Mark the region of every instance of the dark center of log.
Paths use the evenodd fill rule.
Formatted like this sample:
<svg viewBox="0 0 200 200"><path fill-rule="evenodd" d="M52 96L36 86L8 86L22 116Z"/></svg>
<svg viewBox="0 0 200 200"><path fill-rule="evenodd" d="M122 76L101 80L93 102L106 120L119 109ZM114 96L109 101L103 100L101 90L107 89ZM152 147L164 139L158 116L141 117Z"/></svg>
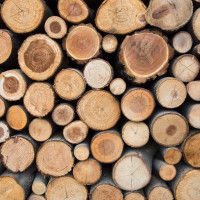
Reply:
<svg viewBox="0 0 200 200"><path fill-rule="evenodd" d="M87 49L88 47L89 42L90 44L90 40L86 38L80 38L77 42L77 44L78 48L83 49Z"/></svg>
<svg viewBox="0 0 200 200"><path fill-rule="evenodd" d="M81 137L82 136L81 131L82 130L78 127L74 127L70 129L69 130L68 136L71 140L75 140Z"/></svg>
<svg viewBox="0 0 200 200"><path fill-rule="evenodd" d="M59 22L55 21L54 21L50 24L50 28L51 32L55 33L59 33L61 30L61 26Z"/></svg>
<svg viewBox="0 0 200 200"><path fill-rule="evenodd" d="M82 10L80 5L77 3L73 3L75 4L70 4L68 9L70 10L68 10L69 16L80 16L82 14Z"/></svg>
<svg viewBox="0 0 200 200"><path fill-rule="evenodd" d="M164 17L168 15L170 12L169 5L163 5L161 6L152 13L152 17L155 19L159 19Z"/></svg>
<svg viewBox="0 0 200 200"><path fill-rule="evenodd" d="M4 130L1 126L0 129L0 138L4 136Z"/></svg>
<svg viewBox="0 0 200 200"><path fill-rule="evenodd" d="M64 121L68 119L68 110L65 108L61 108L59 109L58 110L58 115L57 115L59 119Z"/></svg>
<svg viewBox="0 0 200 200"><path fill-rule="evenodd" d="M12 94L17 92L19 89L19 81L14 77L3 77L5 78L4 82L3 87L5 91Z"/></svg>
<svg viewBox="0 0 200 200"><path fill-rule="evenodd" d="M135 113L140 113L141 111L141 113L145 110L147 106L146 103L147 103L145 98L141 96L137 96L133 98L132 98L130 102L130 105L129 106L131 110Z"/></svg>
<svg viewBox="0 0 200 200"><path fill-rule="evenodd" d="M112 140L106 139L102 140L99 144L98 147L100 154L105 155L107 155L112 154L115 148L115 146Z"/></svg>
<svg viewBox="0 0 200 200"><path fill-rule="evenodd" d="M167 131L166 129L167 134L171 136L175 134L177 130L176 126L172 125L170 125L167 129Z"/></svg>

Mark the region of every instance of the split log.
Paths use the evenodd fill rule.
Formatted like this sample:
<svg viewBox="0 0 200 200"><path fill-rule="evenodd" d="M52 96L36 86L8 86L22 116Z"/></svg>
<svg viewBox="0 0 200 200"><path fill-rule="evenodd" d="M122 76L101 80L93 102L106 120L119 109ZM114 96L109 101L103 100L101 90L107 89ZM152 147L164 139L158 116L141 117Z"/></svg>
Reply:
<svg viewBox="0 0 200 200"><path fill-rule="evenodd" d="M126 87L126 82L121 78L116 78L112 80L109 87L112 94L115 95L121 95L125 92L127 85Z"/></svg>
<svg viewBox="0 0 200 200"><path fill-rule="evenodd" d="M89 86L95 89L101 89L109 85L113 77L113 69L111 65L106 61L98 58L99 59L94 59L90 61L85 65L83 73L85 80Z"/></svg>
<svg viewBox="0 0 200 200"><path fill-rule="evenodd" d="M147 195L148 200L161 200L159 199L166 200L173 200L174 198L172 193L166 183L159 178L155 176L152 176L150 183L149 183L145 189L146 197Z"/></svg>
<svg viewBox="0 0 200 200"><path fill-rule="evenodd" d="M187 92L191 99L195 101L200 101L200 81L196 80L198 81L192 81L187 84Z"/></svg>
<svg viewBox="0 0 200 200"><path fill-rule="evenodd" d="M59 0L58 3L58 11L61 17L68 21L68 22L77 24L86 20L89 16L89 9L86 3L82 0Z"/></svg>
<svg viewBox="0 0 200 200"><path fill-rule="evenodd" d="M200 68L200 64L198 60L194 55L190 54L184 54L175 59L171 67L172 75L184 82L188 82L192 81L196 78L199 73Z"/></svg>
<svg viewBox="0 0 200 200"><path fill-rule="evenodd" d="M55 97L54 96L54 92L50 84L49 84L42 82L34 82L36 83L32 83L27 90L23 100L24 104L25 107L30 114L37 117L43 117L49 113L50 112L51 112L54 106Z"/></svg>
<svg viewBox="0 0 200 200"><path fill-rule="evenodd" d="M63 176L65 177L61 177L53 179L48 185L46 194L45 195L46 199L49 200L61 200L66 199L83 200L87 200L87 198L88 192L86 187L77 181L72 177L68 176Z"/></svg>
<svg viewBox="0 0 200 200"><path fill-rule="evenodd" d="M47 184L47 179L45 179L43 175L38 172L37 173L32 184L32 191L35 193L33 194L42 195L46 192Z"/></svg>
<svg viewBox="0 0 200 200"><path fill-rule="evenodd" d="M144 197L144 192L141 190L137 191L129 192L125 192L124 196L124 200L146 200L145 195Z"/></svg>
<svg viewBox="0 0 200 200"><path fill-rule="evenodd" d="M122 137L125 143L129 146L136 148L141 147L145 145L146 145L149 140L149 134L150 134L148 126L143 122L135 122L129 121L125 123L122 128Z"/></svg>
<svg viewBox="0 0 200 200"><path fill-rule="evenodd" d="M119 133L115 131L109 130L111 131L106 131L98 133L92 138L91 143L91 152L94 158L100 162L105 163L112 163L119 159L123 151L124 144L122 139Z"/></svg>
<svg viewBox="0 0 200 200"><path fill-rule="evenodd" d="M0 118L4 116L6 113L7 108L7 104L5 100L0 96Z"/></svg>
<svg viewBox="0 0 200 200"><path fill-rule="evenodd" d="M81 143L75 146L74 151L74 155L76 159L82 161L87 160L90 154L90 150L89 143L88 141Z"/></svg>
<svg viewBox="0 0 200 200"><path fill-rule="evenodd" d="M28 200L46 200L43 196L32 193L33 194L29 195Z"/></svg>
<svg viewBox="0 0 200 200"><path fill-rule="evenodd" d="M67 26L65 22L61 17L56 16L52 16L50 17L46 20L44 28L45 28L45 30L49 37L56 39L61 39L66 35L67 31Z"/></svg>
<svg viewBox="0 0 200 200"><path fill-rule="evenodd" d="M70 104L66 103L60 103L62 104L58 104L54 109L52 113L52 118L55 124L59 125L60 126L65 126L71 122L73 121L75 114L74 109Z"/></svg>
<svg viewBox="0 0 200 200"><path fill-rule="evenodd" d="M198 58L199 60L200 58L200 44L199 44L195 46L194 47L192 50L192 54Z"/></svg>
<svg viewBox="0 0 200 200"><path fill-rule="evenodd" d="M165 108L176 108L183 104L185 100L187 95L187 91L184 83L180 80L176 78L170 77L164 77L157 81L153 84L153 91L156 98L160 105Z"/></svg>
<svg viewBox="0 0 200 200"><path fill-rule="evenodd" d="M6 141L10 136L10 130L7 123L4 121L0 121L0 143L2 143Z"/></svg>
<svg viewBox="0 0 200 200"><path fill-rule="evenodd" d="M9 71L5 71L0 74L0 95L5 99L9 101L15 101L21 99L24 95L26 91L27 87L27 84L23 74L22 74L21 70L7 70Z"/></svg>
<svg viewBox="0 0 200 200"><path fill-rule="evenodd" d="M158 144L168 147L176 146L182 143L187 136L189 131L189 128L188 123L184 116L177 112L175 111L159 110L155 113L154 113L150 120L150 131L153 138Z"/></svg>
<svg viewBox="0 0 200 200"><path fill-rule="evenodd" d="M120 108L118 100L112 95L108 92L104 90L91 90L84 94L78 102L77 107L77 114L79 115L80 119L84 121L89 127L95 130L106 130L112 128L118 121L120 117Z"/></svg>
<svg viewBox="0 0 200 200"><path fill-rule="evenodd" d="M115 184L120 188L127 191L133 191L138 190L146 186L149 182L151 178L152 160L156 151L156 146L153 144L149 144L139 149L127 149L124 153L122 157L116 162L113 168L112 177Z"/></svg>
<svg viewBox="0 0 200 200"><path fill-rule="evenodd" d="M115 35L109 34L103 37L102 46L103 50L107 53L114 53L116 50L118 45L118 41L116 37L114 36Z"/></svg>
<svg viewBox="0 0 200 200"><path fill-rule="evenodd" d="M82 74L79 70L78 70L70 68L60 71L56 76L54 82L54 88L57 94L63 99L69 101L77 99L84 93L86 85Z"/></svg>
<svg viewBox="0 0 200 200"><path fill-rule="evenodd" d="M54 74L61 64L63 55L62 52L61 47L53 40L46 35L44 34L38 34L30 36L22 43L22 45L19 50L18 55L18 59L19 65L21 69L29 78L34 80L41 81L45 80L49 78Z"/></svg>
<svg viewBox="0 0 200 200"><path fill-rule="evenodd" d="M167 31L174 31L179 29L185 25L190 19L192 15L193 11L193 5L192 0L185 0L184 2L181 0L170 0L172 1L164 0L151 0L149 6L145 15L145 17L147 21L150 25L155 26Z"/></svg>
<svg viewBox="0 0 200 200"><path fill-rule="evenodd" d="M37 145L31 138L26 135L15 135L11 137L4 142L1 147L0 152L2 159L2 161L4 165L9 171L14 172L22 172L26 170L33 162L35 158L35 153L37 149Z"/></svg>
<svg viewBox="0 0 200 200"><path fill-rule="evenodd" d="M100 53L100 51L101 45L100 47L102 37L101 36L91 24L79 24L81 25L74 26L70 28L69 33L65 39L63 41L63 47L66 51L69 57L70 57L74 60L79 64L83 64L87 62L89 59L97 57Z"/></svg>
<svg viewBox="0 0 200 200"><path fill-rule="evenodd" d="M191 36L190 33L189 33L185 31L181 31L177 33L176 33L173 37L172 41L174 49L179 53L181 54L183 53L187 53L192 47L193 41Z"/></svg>
<svg viewBox="0 0 200 200"><path fill-rule="evenodd" d="M193 35L194 34L196 40L197 38L198 42L200 39L200 32L199 28L200 14L200 9L198 8L194 13L191 21L192 31Z"/></svg>
<svg viewBox="0 0 200 200"><path fill-rule="evenodd" d="M145 83L149 79L165 74L167 70L169 60L172 56L173 52L172 48L167 44L167 38L163 36L157 32L151 32L148 30L143 30L145 31L137 32L130 36L126 36L125 40L122 43L119 55L119 62L124 66L119 66L119 72L130 80L136 83Z"/></svg>
<svg viewBox="0 0 200 200"><path fill-rule="evenodd" d="M122 112L125 116L128 119L132 121L138 122L146 120L153 112L155 107L155 101L152 93L146 89L144 88L132 88L125 93L121 101L121 106Z"/></svg>
<svg viewBox="0 0 200 200"><path fill-rule="evenodd" d="M113 34L126 34L134 31L141 28L145 27L146 23L146 20L144 19L144 15L146 11L146 7L141 0L128 0L121 2L123 1L117 0L105 0L98 9L97 12L95 21L96 25L101 31Z"/></svg>
<svg viewBox="0 0 200 200"><path fill-rule="evenodd" d="M89 128L88 127L84 122L80 120L75 120L77 121L74 121L65 127L64 127L63 131L63 135L65 139L66 140L72 144L77 144L82 142L87 137Z"/></svg>

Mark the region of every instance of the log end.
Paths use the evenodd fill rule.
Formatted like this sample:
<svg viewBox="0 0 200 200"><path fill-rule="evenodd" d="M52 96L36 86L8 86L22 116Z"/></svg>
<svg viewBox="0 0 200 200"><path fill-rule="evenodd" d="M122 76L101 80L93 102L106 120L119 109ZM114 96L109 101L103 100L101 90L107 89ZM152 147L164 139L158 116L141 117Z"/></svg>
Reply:
<svg viewBox="0 0 200 200"><path fill-rule="evenodd" d="M116 78L112 80L109 87L112 94L115 95L121 95L125 92L127 85L126 87L126 82L121 78Z"/></svg>
<svg viewBox="0 0 200 200"><path fill-rule="evenodd" d="M107 53L112 53L116 51L118 45L118 41L116 37L114 35L110 34L106 35L104 38L103 36L102 46L103 50Z"/></svg>
<svg viewBox="0 0 200 200"><path fill-rule="evenodd" d="M169 165L168 164L164 165L160 168L159 173L160 177L165 181L170 181L175 178L176 174L176 169L173 165Z"/></svg>
<svg viewBox="0 0 200 200"><path fill-rule="evenodd" d="M182 155L181 151L177 149L172 148L168 150L167 151L164 156L164 158L165 162L169 164L174 165L179 163L182 157Z"/></svg>

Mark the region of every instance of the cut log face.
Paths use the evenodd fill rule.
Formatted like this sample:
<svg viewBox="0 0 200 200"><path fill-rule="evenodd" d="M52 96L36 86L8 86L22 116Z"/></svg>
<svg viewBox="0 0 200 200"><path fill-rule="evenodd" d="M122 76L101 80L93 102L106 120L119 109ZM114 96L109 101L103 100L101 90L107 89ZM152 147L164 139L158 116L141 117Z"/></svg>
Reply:
<svg viewBox="0 0 200 200"><path fill-rule="evenodd" d="M146 120L153 112L155 107L155 103L154 98L151 92L143 88L134 88L130 90L123 96L121 103L121 108L123 113L127 119L137 122Z"/></svg>
<svg viewBox="0 0 200 200"><path fill-rule="evenodd" d="M0 98L0 118L4 116L6 112L6 104L5 100L1 97Z"/></svg>
<svg viewBox="0 0 200 200"><path fill-rule="evenodd" d="M121 95L125 92L126 88L126 82L121 78L116 78L112 80L109 87L112 94L115 95Z"/></svg>
<svg viewBox="0 0 200 200"><path fill-rule="evenodd" d="M147 21L150 25L155 26L167 31L174 31L184 26L190 19L192 15L193 11L193 7L192 0L185 0L184 2L181 0L169 0L171 1L163 0L151 0L149 6L145 15L145 17Z"/></svg>
<svg viewBox="0 0 200 200"><path fill-rule="evenodd" d="M28 199L29 200L47 200L42 196L34 194L31 194Z"/></svg>
<svg viewBox="0 0 200 200"><path fill-rule="evenodd" d="M85 90L86 85L82 75L78 70L72 69L64 69L56 75L54 82L54 87L57 94L62 98L69 101L72 100L74 100L78 98L82 95Z"/></svg>
<svg viewBox="0 0 200 200"><path fill-rule="evenodd" d="M200 120L199 122L200 116L200 104L195 104L197 105L192 106L192 108L190 109L188 118L189 122L190 125L195 128L200 129Z"/></svg>
<svg viewBox="0 0 200 200"><path fill-rule="evenodd" d="M74 121L68 125L63 129L63 135L65 139L69 142L73 144L77 144L80 143L87 137L88 133L88 127L83 121L79 120L75 121Z"/></svg>
<svg viewBox="0 0 200 200"><path fill-rule="evenodd" d="M80 24L82 25L74 26L70 29L69 33L65 39L64 38L63 45L64 49L66 49L67 53L72 59L77 61L80 64L86 63L89 59L93 58L98 56L100 52L101 35L97 32L95 28L90 24L84 25L86 24Z"/></svg>
<svg viewBox="0 0 200 200"><path fill-rule="evenodd" d="M182 154L180 150L175 148L169 148L168 150L167 148L164 155L164 159L166 163L174 165L179 163L182 157Z"/></svg>
<svg viewBox="0 0 200 200"><path fill-rule="evenodd" d="M26 0L19 0L21 1L15 0L5 0L1 8L1 16L6 25L13 31L17 33L26 33L31 32L37 28L41 23L44 16L45 11L45 7L43 2L40 0L31 0L27 2Z"/></svg>
<svg viewBox="0 0 200 200"><path fill-rule="evenodd" d="M82 0L59 0L58 3L58 11L61 17L68 21L68 22L73 23L79 23L87 19L89 15L89 9L86 3Z"/></svg>
<svg viewBox="0 0 200 200"><path fill-rule="evenodd" d="M10 136L10 131L8 125L7 126L6 122L2 121L0 121L0 143L2 143L6 141L6 138L7 140Z"/></svg>
<svg viewBox="0 0 200 200"><path fill-rule="evenodd" d="M200 81L192 81L188 83L187 86L187 91L189 96L195 101L200 101Z"/></svg>
<svg viewBox="0 0 200 200"><path fill-rule="evenodd" d="M102 90L92 90L88 92L87 92L79 101L77 105L77 114L79 115L80 119L84 121L89 127L95 130L106 130L111 128L116 124L120 117L120 108L119 103L116 98L109 93L109 92Z"/></svg>
<svg viewBox="0 0 200 200"><path fill-rule="evenodd" d="M200 39L200 32L199 28L200 14L200 9L197 9L194 14L192 20L192 26L194 34L199 41Z"/></svg>
<svg viewBox="0 0 200 200"><path fill-rule="evenodd" d="M112 163L119 159L123 151L124 144L119 134L113 131L107 131L99 133L98 134L94 136L91 142L91 152L95 159L103 163Z"/></svg>
<svg viewBox="0 0 200 200"><path fill-rule="evenodd" d="M96 59L89 61L86 65L83 72L84 77L86 81L89 86L96 89L100 89L105 87L109 85L110 81L112 80L113 74L113 70L111 65L106 61L102 59Z"/></svg>
<svg viewBox="0 0 200 200"><path fill-rule="evenodd" d="M30 36L22 43L22 45L19 50L18 55L18 59L20 67L25 74L30 78L34 80L41 81L45 80L49 78L53 75L60 65L62 60L62 52L60 46L53 40L46 35L44 34L38 34Z"/></svg>
<svg viewBox="0 0 200 200"><path fill-rule="evenodd" d="M24 102L24 104L28 112L34 116L39 117L43 117L46 115L53 109L54 105L55 98L54 96L54 92L52 88L49 84L40 82L35 83L31 84L27 90L23 100Z"/></svg>
<svg viewBox="0 0 200 200"><path fill-rule="evenodd" d="M2 144L0 152L1 154L3 163L6 168L13 172L20 172L24 171L31 165L34 160L35 156L35 151L32 143L28 140L27 139L20 136L16 136L16 137L9 138L7 141Z"/></svg>
<svg viewBox="0 0 200 200"><path fill-rule="evenodd" d="M159 187L155 187L150 193L148 199L151 200L161 200L159 199L166 200L172 200L174 199L172 194L170 190L164 187L160 187L162 186Z"/></svg>
<svg viewBox="0 0 200 200"><path fill-rule="evenodd" d="M90 153L89 146L85 145L85 143L81 143L83 144L80 144L76 146L75 145L74 151L74 155L77 160L83 161L88 159Z"/></svg>
<svg viewBox="0 0 200 200"><path fill-rule="evenodd" d="M53 180L48 184L47 191L45 195L47 200L61 200L69 198L73 200L87 200L87 195L88 193L86 187L77 181L73 178L68 176L64 176L64 177L57 178Z"/></svg>
<svg viewBox="0 0 200 200"><path fill-rule="evenodd" d="M132 78L134 82L139 83L145 83L149 78L154 78L158 75L163 75L166 71L168 66L168 62L171 55L170 49L166 41L162 36L155 33L150 32L146 29L145 31L136 33L130 36L126 36L126 37L122 44L119 56L119 60L122 65L124 65L123 73L124 73Z"/></svg>
<svg viewBox="0 0 200 200"><path fill-rule="evenodd" d="M67 26L65 22L61 17L56 16L52 16L50 17L46 20L45 25L44 27L46 32L49 36L50 37L56 39L61 39L66 35L67 31Z"/></svg>
<svg viewBox="0 0 200 200"><path fill-rule="evenodd" d="M24 96L26 89L27 85L25 80L23 76L16 70L7 70L9 71L2 72L0 75L0 95L5 99L9 101L14 101L18 100Z"/></svg>
<svg viewBox="0 0 200 200"><path fill-rule="evenodd" d="M146 23L146 20L144 19L144 15L146 11L146 7L141 0L126 0L122 2L123 1L117 0L105 0L99 8L97 12L95 22L97 27L102 31L113 34L126 34L141 28L145 27Z"/></svg>
<svg viewBox="0 0 200 200"><path fill-rule="evenodd" d="M124 199L125 200L145 200L145 197L141 194L136 192L132 192L132 193L127 194Z"/></svg>
<svg viewBox="0 0 200 200"><path fill-rule="evenodd" d="M144 146L148 142L149 138L149 134L150 134L148 126L143 122L135 122L129 121L123 126L122 131L122 137L125 143L129 146L136 148Z"/></svg>
<svg viewBox="0 0 200 200"><path fill-rule="evenodd" d="M71 170L74 163L74 159L72 154L70 146L65 143L66 142L58 141L49 141L45 143L44 143L38 151L36 159L36 163L39 171L44 174L46 175L55 176L62 176L67 174Z"/></svg>
<svg viewBox="0 0 200 200"><path fill-rule="evenodd" d="M112 53L116 51L118 45L118 41L116 37L114 35L110 34L107 35L103 38L102 45L103 50L107 53Z"/></svg>
<svg viewBox="0 0 200 200"><path fill-rule="evenodd" d="M47 179L46 181L45 178L39 173L38 172L35 176L34 180L32 184L32 191L35 193L33 194L42 195L46 192L47 186L46 188L47 183Z"/></svg>

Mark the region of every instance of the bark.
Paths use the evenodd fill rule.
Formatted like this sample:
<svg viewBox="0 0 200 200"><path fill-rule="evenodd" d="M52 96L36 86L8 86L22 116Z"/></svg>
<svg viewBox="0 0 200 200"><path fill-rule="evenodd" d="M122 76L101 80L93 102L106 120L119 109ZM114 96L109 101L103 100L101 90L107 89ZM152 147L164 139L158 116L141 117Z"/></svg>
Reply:
<svg viewBox="0 0 200 200"><path fill-rule="evenodd" d="M121 78L116 78L112 80L110 84L109 88L112 94L117 96L118 95L122 95L125 91L127 86L125 81Z"/></svg>
<svg viewBox="0 0 200 200"><path fill-rule="evenodd" d="M195 46L194 46L192 50L192 54L198 58L199 60L200 58L200 44L199 44Z"/></svg>

